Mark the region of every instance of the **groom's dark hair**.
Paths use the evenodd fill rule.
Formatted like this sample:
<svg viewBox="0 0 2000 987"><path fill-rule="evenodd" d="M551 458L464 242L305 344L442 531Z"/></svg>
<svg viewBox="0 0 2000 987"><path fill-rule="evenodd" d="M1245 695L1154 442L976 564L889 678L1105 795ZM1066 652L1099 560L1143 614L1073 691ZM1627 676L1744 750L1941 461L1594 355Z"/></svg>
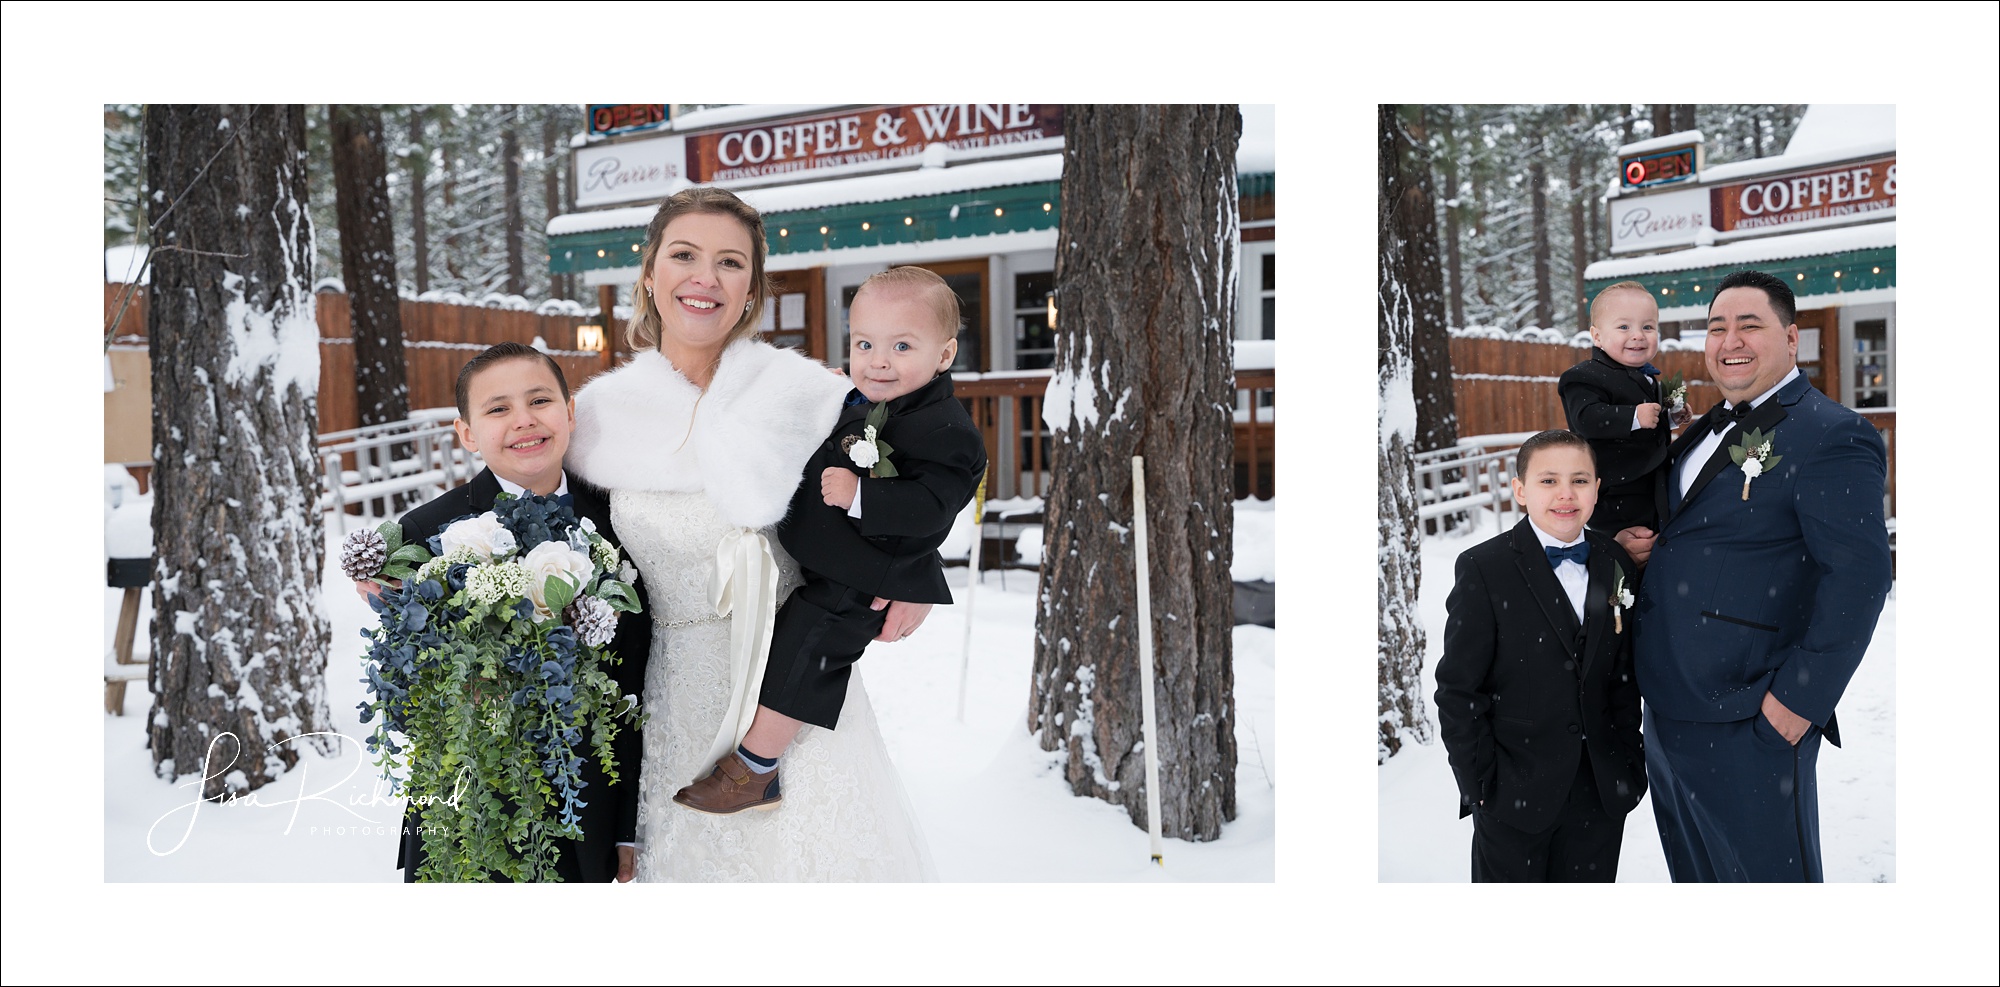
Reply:
<svg viewBox="0 0 2000 987"><path fill-rule="evenodd" d="M544 362L557 381L564 402L570 400L570 389L560 365L548 354L531 346L511 341L491 346L467 362L458 374L455 393L457 408L461 418L470 419L470 384L478 373L496 363L511 359L537 358Z"/></svg>
<svg viewBox="0 0 2000 987"><path fill-rule="evenodd" d="M1714 298L1730 288L1749 287L1760 289L1765 293L1780 324L1779 328L1793 324L1796 317L1796 300L1792 289L1781 279L1762 271L1748 270L1733 273L1725 277L1717 286ZM1712 312L1713 297L1710 306Z"/></svg>

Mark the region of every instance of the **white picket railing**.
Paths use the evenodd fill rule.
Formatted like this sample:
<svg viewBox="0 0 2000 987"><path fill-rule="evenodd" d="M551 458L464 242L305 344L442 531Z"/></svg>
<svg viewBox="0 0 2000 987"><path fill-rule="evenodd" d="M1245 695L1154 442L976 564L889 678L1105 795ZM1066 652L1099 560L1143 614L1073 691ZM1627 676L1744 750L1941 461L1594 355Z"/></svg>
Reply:
<svg viewBox="0 0 2000 987"><path fill-rule="evenodd" d="M446 408L418 412L409 419L319 435L317 448L322 465L322 509L333 512L345 532L348 505L382 500L401 494L419 494L424 498L468 481L484 464L478 454L462 448L451 424L456 409ZM353 456L353 468L343 465L346 455Z"/></svg>
<svg viewBox="0 0 2000 987"><path fill-rule="evenodd" d="M1533 433L1487 435L1473 437L1452 448L1413 453L1419 521L1428 522L1452 516L1471 518L1476 510L1491 510L1500 531L1505 531L1517 510L1511 489L1513 463L1518 445Z"/></svg>

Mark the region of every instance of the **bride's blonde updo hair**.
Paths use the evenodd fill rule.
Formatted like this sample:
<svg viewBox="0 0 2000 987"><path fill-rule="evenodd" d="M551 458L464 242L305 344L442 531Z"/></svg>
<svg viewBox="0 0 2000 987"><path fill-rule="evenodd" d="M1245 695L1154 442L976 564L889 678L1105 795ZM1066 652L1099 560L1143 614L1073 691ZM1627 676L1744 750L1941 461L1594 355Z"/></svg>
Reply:
<svg viewBox="0 0 2000 987"><path fill-rule="evenodd" d="M745 227L752 245L748 307L730 333L725 345L757 334L769 290L766 279L766 244L764 224L760 213L728 190L709 186L693 186L675 193L662 202L649 224L641 256L641 272L632 292L633 317L627 322L626 335L628 345L635 350L658 348L662 329L659 311L645 287L668 226L674 219L687 214L702 213L726 215L735 218Z"/></svg>

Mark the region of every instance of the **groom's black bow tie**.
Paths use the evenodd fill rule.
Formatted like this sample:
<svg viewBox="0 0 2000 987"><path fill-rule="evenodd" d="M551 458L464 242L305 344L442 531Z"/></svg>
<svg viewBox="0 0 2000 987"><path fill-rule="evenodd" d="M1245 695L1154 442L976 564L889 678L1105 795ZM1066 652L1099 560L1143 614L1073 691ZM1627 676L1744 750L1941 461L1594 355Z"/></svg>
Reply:
<svg viewBox="0 0 2000 987"><path fill-rule="evenodd" d="M1589 546L1587 541L1581 541L1573 545L1564 547L1544 546L1546 556L1552 566L1559 566L1565 559L1573 561L1581 565L1586 565L1589 554Z"/></svg>
<svg viewBox="0 0 2000 987"><path fill-rule="evenodd" d="M1753 410L1752 404L1748 402L1737 403L1733 408L1726 408L1718 403L1710 412L1710 427L1713 433L1720 433L1749 416Z"/></svg>

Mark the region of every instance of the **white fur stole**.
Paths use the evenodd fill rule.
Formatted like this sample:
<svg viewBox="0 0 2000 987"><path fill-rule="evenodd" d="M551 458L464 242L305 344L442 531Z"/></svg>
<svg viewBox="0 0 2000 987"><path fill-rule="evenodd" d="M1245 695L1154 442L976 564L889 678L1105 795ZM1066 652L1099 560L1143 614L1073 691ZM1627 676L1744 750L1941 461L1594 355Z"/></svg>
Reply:
<svg viewBox="0 0 2000 987"><path fill-rule="evenodd" d="M728 347L705 395L656 350L641 351L628 364L592 378L576 395L576 421L565 466L589 483L611 490L704 491L722 520L744 527L765 527L783 519L807 458L832 430L850 382L803 355L753 340L741 340Z"/></svg>

